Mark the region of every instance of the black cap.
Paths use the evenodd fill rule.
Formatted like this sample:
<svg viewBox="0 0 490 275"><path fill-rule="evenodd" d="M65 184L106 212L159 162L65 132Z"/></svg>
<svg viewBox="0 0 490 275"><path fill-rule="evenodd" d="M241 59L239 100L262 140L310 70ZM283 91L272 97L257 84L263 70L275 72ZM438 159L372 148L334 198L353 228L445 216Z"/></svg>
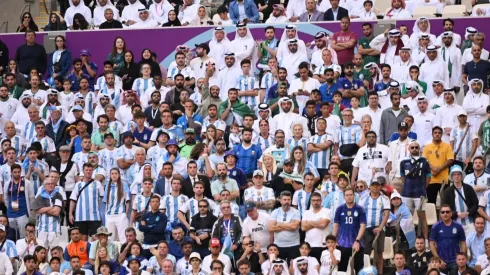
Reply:
<svg viewBox="0 0 490 275"><path fill-rule="evenodd" d="M248 201L245 205L245 207L246 211L253 210L256 206L255 202L251 201Z"/></svg>
<svg viewBox="0 0 490 275"><path fill-rule="evenodd" d="M127 131L123 133L122 136L122 140L123 140L127 137L131 137L134 141L134 136L132 132L131 131Z"/></svg>
<svg viewBox="0 0 490 275"><path fill-rule="evenodd" d="M386 178L383 176L378 176L376 180L379 184L383 185L386 184Z"/></svg>
<svg viewBox="0 0 490 275"><path fill-rule="evenodd" d="M398 124L398 129L408 129L409 127L407 123L403 121Z"/></svg>
<svg viewBox="0 0 490 275"><path fill-rule="evenodd" d="M195 44L196 49L197 48L201 48L207 51L205 52L209 54L210 50L210 49L208 45L209 44L203 43L200 44Z"/></svg>
<svg viewBox="0 0 490 275"><path fill-rule="evenodd" d="M294 162L292 160L288 159L286 159L285 161L284 159L283 165L294 165Z"/></svg>
<svg viewBox="0 0 490 275"><path fill-rule="evenodd" d="M343 173L338 175L338 180L342 179L341 178L347 181L348 183L349 181L348 177L344 174Z"/></svg>
<svg viewBox="0 0 490 275"><path fill-rule="evenodd" d="M112 132L109 132L104 134L104 139L108 138L106 137L110 137L114 138L114 134L113 136Z"/></svg>
<svg viewBox="0 0 490 275"><path fill-rule="evenodd" d="M370 184L373 185L381 185L380 182L376 181L374 181Z"/></svg>
<svg viewBox="0 0 490 275"><path fill-rule="evenodd" d="M33 147L38 151L42 151L42 146L40 142L36 141L37 142L33 142L31 145L31 147Z"/></svg>

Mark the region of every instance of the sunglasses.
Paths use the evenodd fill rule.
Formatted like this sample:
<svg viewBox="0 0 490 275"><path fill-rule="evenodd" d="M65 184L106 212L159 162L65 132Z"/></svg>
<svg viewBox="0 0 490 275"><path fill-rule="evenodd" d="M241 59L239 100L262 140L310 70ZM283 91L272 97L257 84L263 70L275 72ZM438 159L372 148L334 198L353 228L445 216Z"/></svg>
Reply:
<svg viewBox="0 0 490 275"><path fill-rule="evenodd" d="M410 149L419 149L419 147L417 146L411 146Z"/></svg>
<svg viewBox="0 0 490 275"><path fill-rule="evenodd" d="M207 208L209 206L205 205L200 205L199 208Z"/></svg>
<svg viewBox="0 0 490 275"><path fill-rule="evenodd" d="M25 19L32 18L30 16L26 16L22 17Z"/></svg>
<svg viewBox="0 0 490 275"><path fill-rule="evenodd" d="M365 187L362 185L360 185L355 187L358 189L362 189Z"/></svg>
<svg viewBox="0 0 490 275"><path fill-rule="evenodd" d="M448 214L452 211L442 211L439 213L444 214Z"/></svg>

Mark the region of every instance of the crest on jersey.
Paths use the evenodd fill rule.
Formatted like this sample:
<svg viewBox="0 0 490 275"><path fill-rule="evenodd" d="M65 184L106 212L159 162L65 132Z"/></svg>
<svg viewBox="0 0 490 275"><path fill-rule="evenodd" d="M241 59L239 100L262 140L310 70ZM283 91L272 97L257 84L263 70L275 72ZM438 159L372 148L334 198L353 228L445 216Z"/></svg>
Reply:
<svg viewBox="0 0 490 275"><path fill-rule="evenodd" d="M454 226L452 232L453 234L457 234L457 230Z"/></svg>
<svg viewBox="0 0 490 275"><path fill-rule="evenodd" d="M358 212L356 210L354 213L354 217L357 217L358 216Z"/></svg>
<svg viewBox="0 0 490 275"><path fill-rule="evenodd" d="M347 214L349 216L351 216L351 211L348 211Z"/></svg>

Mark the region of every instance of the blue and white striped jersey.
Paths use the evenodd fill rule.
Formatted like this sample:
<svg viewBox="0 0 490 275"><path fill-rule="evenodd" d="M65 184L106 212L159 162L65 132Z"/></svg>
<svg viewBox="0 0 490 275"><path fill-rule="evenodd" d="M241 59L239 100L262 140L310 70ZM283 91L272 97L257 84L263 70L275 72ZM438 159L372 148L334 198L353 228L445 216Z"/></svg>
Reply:
<svg viewBox="0 0 490 275"><path fill-rule="evenodd" d="M259 88L259 84L255 77L250 76L240 75L237 80L237 83L235 88L239 90L239 91L258 90ZM245 104L246 104L253 110L257 104L255 96L240 96L240 100Z"/></svg>
<svg viewBox="0 0 490 275"><path fill-rule="evenodd" d="M293 148L297 146L301 146L304 150L304 152L307 152L307 145L309 142L308 138L304 137L300 138L299 140L295 140L294 137L289 137L288 139L287 137L285 144L287 144L289 146L289 150L291 154L293 149Z"/></svg>
<svg viewBox="0 0 490 275"><path fill-rule="evenodd" d="M359 143L361 139L362 130L360 126L358 125L354 125L354 124L348 127L344 126L340 126L337 130L336 132L336 136L334 137L334 141L335 143L339 143L339 147L340 146L344 144L350 144Z"/></svg>
<svg viewBox="0 0 490 275"><path fill-rule="evenodd" d="M162 149L158 144L148 149L147 155L146 158L151 162L152 166L155 171L157 170L157 164L160 159L162 159L163 156L167 151L164 146Z"/></svg>
<svg viewBox="0 0 490 275"><path fill-rule="evenodd" d="M244 191L244 199L245 201L264 202L270 200L275 200L274 190L271 188L263 186L261 189L257 189L257 188L253 186L248 188ZM271 210L266 211L266 210L259 209L259 211L270 214Z"/></svg>
<svg viewBox="0 0 490 275"><path fill-rule="evenodd" d="M312 192L307 192L303 189L295 191L295 192L292 199L292 204L293 206L297 206L298 211L299 209L301 220L305 211L306 212L309 208L309 204L311 193ZM314 190L313 190L313 192L318 192Z"/></svg>
<svg viewBox="0 0 490 275"><path fill-rule="evenodd" d="M80 194L80 190L88 183L81 181L76 183L71 195L69 199L76 202L75 221L100 221L101 219L100 214L99 201L104 195L104 188L102 184L98 181L92 181L88 187L86 187Z"/></svg>
<svg viewBox="0 0 490 275"><path fill-rule="evenodd" d="M33 142L38 142L41 144L43 151L48 153L52 153L56 152L56 148L54 142L50 137L46 136L40 139L35 136L29 140L29 146L31 146Z"/></svg>
<svg viewBox="0 0 490 275"><path fill-rule="evenodd" d="M23 155L24 155L27 148L27 142L22 136L16 135L11 138L9 138L11 142L11 147L12 147L16 150L16 154L17 158L18 158Z"/></svg>
<svg viewBox="0 0 490 275"><path fill-rule="evenodd" d="M18 257L18 253L17 251L15 242L7 239L6 238L5 243L1 249L0 248L0 253L6 254L9 258L14 258Z"/></svg>
<svg viewBox="0 0 490 275"><path fill-rule="evenodd" d="M22 131L22 136L27 140L31 140L31 138L35 137L37 133L35 131L35 122L32 122L30 121L26 123L23 130Z"/></svg>
<svg viewBox="0 0 490 275"><path fill-rule="evenodd" d="M257 145L260 146L261 150L264 151L275 143L274 137L271 135L267 138L262 137L261 135L258 135L253 138L252 143Z"/></svg>
<svg viewBox="0 0 490 275"><path fill-rule="evenodd" d="M45 161L41 160L36 160L34 163L34 168L38 168L40 169L42 174L46 177L49 175L49 167L47 163ZM31 178L29 179L32 183L33 184L34 194L37 194L38 190L42 185L42 182L37 173L31 173ZM29 165L28 163L24 163L22 167L23 167L23 173L26 174L28 173Z"/></svg>
<svg viewBox="0 0 490 275"><path fill-rule="evenodd" d="M472 134L472 130L470 128L467 133L465 137L466 128L461 129L460 127L456 127L451 130L450 137L450 141L455 143L454 144L453 149L455 152L460 146L460 148L457 155L455 155L455 159L459 161L464 161L471 154L472 142L473 140L478 138L477 134ZM463 140L463 142L460 141ZM463 139L464 136L464 141Z"/></svg>
<svg viewBox="0 0 490 275"><path fill-rule="evenodd" d="M112 168L116 168L118 167L117 160L117 149L110 150L107 148L98 151L99 166L103 167L106 172L106 178L107 180L110 176L110 171Z"/></svg>
<svg viewBox="0 0 490 275"><path fill-rule="evenodd" d="M185 67L181 70L178 68L176 63L173 63L169 66L167 74L167 78L171 78L173 80L175 79L175 75L179 74L179 73L183 75L184 77L195 78L195 76L194 72L191 67L187 66Z"/></svg>
<svg viewBox="0 0 490 275"><path fill-rule="evenodd" d="M0 194L3 194L4 191L3 188L4 187L6 183L10 182L12 180L11 175L11 166L6 163L0 166ZM25 176L25 172L22 168L21 173L21 177L23 177ZM21 165L21 166L23 165L19 162L16 162L16 164Z"/></svg>
<svg viewBox="0 0 490 275"><path fill-rule="evenodd" d="M153 78L146 79L142 78L138 78L133 82L132 89L132 90L136 91L138 95L138 97L140 97L144 94L146 90L152 87L154 88Z"/></svg>
<svg viewBox="0 0 490 275"><path fill-rule="evenodd" d="M271 72L268 72L262 77L261 86L260 88L265 90L264 104L269 102L268 93L271 87L276 84L278 83L277 80Z"/></svg>
<svg viewBox="0 0 490 275"><path fill-rule="evenodd" d="M478 203L479 207L482 207L487 215L490 215L490 190L487 190L480 198ZM487 219L486 224L486 228L488 228L490 227L490 223Z"/></svg>
<svg viewBox="0 0 490 275"><path fill-rule="evenodd" d="M129 190L127 186L123 184L123 196L118 201L117 187L117 183L112 183L110 184L106 184L105 189L103 201L106 205L106 215L115 215L128 212L127 211L126 203L130 201ZM110 197L107 195L110 187Z"/></svg>
<svg viewBox="0 0 490 275"><path fill-rule="evenodd" d="M373 199L369 193L365 196L361 197L361 198L358 204L364 208L366 215L366 228L378 227L381 223L383 219L383 214L384 210L390 211L390 207L391 207L389 198L387 196L380 194L379 198Z"/></svg>
<svg viewBox="0 0 490 275"><path fill-rule="evenodd" d="M128 160L134 160L135 156L136 146L132 146L131 148L127 148L127 147L123 145L117 149L117 160L121 159ZM130 178L129 172L129 168L127 169L119 169L122 173L122 181L126 183L129 186L130 183L128 181Z"/></svg>
<svg viewBox="0 0 490 275"><path fill-rule="evenodd" d="M123 123L117 120L113 120L115 121L109 122L109 128L111 128L114 132L118 134L122 134L124 130L124 126Z"/></svg>
<svg viewBox="0 0 490 275"><path fill-rule="evenodd" d="M168 219L168 222L177 222L178 220L177 215L180 208L185 204L188 199L188 197L184 195L181 194L177 196L176 197L170 194L168 194L163 197L160 203L160 209L164 209Z"/></svg>
<svg viewBox="0 0 490 275"><path fill-rule="evenodd" d="M36 226L37 228L37 232L48 232L57 233L61 232L60 221L60 216L53 216L46 214L42 214L37 216L37 222ZM49 202L51 207L56 206L62 208L63 206L63 201L58 199L57 199L53 202L50 198ZM52 196L55 195L53 191Z"/></svg>
<svg viewBox="0 0 490 275"><path fill-rule="evenodd" d="M81 151L76 153L75 153L72 158L72 160L77 166L79 171L83 171L83 166L88 160L88 153L84 153Z"/></svg>
<svg viewBox="0 0 490 275"><path fill-rule="evenodd" d="M141 194L136 195L132 203L132 210L138 213L144 210L148 210L150 209L149 202L151 198L152 195L159 195L153 193L147 197L145 196L141 193ZM139 223L136 222L132 225L136 228L138 228Z"/></svg>
<svg viewBox="0 0 490 275"><path fill-rule="evenodd" d="M463 187L460 188L456 190L456 186L454 191L455 201L455 211L458 212L468 212L468 208L466 205L465 200L466 200L464 192ZM466 225L472 223L472 221L468 215L467 217L463 219L458 217L456 221L462 225ZM458 193L459 190L459 195Z"/></svg>
<svg viewBox="0 0 490 275"><path fill-rule="evenodd" d="M328 149L317 152L314 152L310 154L310 156L309 161L318 169L328 169L328 166L330 161L331 149L333 147L329 147ZM310 138L309 143L314 144L325 143L329 141L333 144L333 139L331 135L326 133L322 135L317 134L311 137Z"/></svg>
<svg viewBox="0 0 490 275"><path fill-rule="evenodd" d="M79 97L83 97L85 101L85 104L84 111L92 116L93 116L95 108L94 108L93 104L96 103L97 103L97 98L94 92L90 91L86 94L83 94L79 92L75 93L75 99L77 99Z"/></svg>

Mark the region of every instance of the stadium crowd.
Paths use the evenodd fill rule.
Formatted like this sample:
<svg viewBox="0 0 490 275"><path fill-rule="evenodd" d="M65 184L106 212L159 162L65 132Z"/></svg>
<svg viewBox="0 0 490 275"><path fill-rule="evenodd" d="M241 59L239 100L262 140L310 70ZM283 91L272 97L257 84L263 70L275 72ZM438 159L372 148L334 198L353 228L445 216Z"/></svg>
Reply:
<svg viewBox="0 0 490 275"><path fill-rule="evenodd" d="M18 32L25 32L25 43L11 50L0 41L0 247L0 274L45 275L72 275L265 274L382 274L477 275L490 273L490 168L490 115L489 52L484 49L484 33L470 26L463 35L453 32L454 20L443 19L443 33L431 33L431 21L423 17L416 20L411 34L405 25L374 36L372 23L362 23L363 38L351 30L350 20L369 19L372 0L325 1L288 1L287 10L280 3L243 1L224 3L210 1L202 6L186 0L183 6L159 0L150 5L133 0L121 11L107 0L99 0L93 12L81 0L71 0L63 18L55 13L45 30L80 29L75 25L88 24L97 28L208 25L216 13L221 20L215 25L237 24L234 39L230 41L223 27L216 25L210 42L196 45L195 54L188 45L176 45L175 60L165 69L150 48L144 49L138 61L122 36L115 39L102 68L93 62L90 49L71 53L63 35L55 36L55 50L49 53L35 41L37 28L30 14L26 14ZM301 25L288 24L281 35L273 25L264 24L264 37L253 37L246 24L259 22L259 10L267 23L286 22L338 21L342 29L331 36L319 31L311 43L297 37ZM385 16L396 19L410 18L414 3L395 0ZM391 250L393 255L385 258L384 250ZM449 3L436 1L438 7Z"/></svg>

